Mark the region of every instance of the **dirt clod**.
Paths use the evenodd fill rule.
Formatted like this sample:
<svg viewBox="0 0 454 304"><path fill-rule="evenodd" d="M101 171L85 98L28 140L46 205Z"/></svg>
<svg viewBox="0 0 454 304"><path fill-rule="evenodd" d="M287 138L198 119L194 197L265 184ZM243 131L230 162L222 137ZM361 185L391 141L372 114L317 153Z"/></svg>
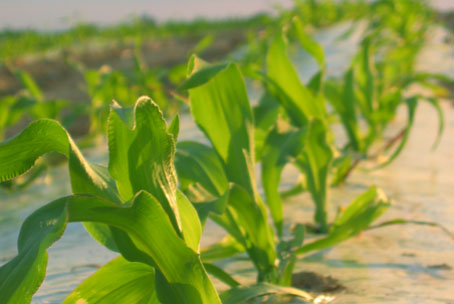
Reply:
<svg viewBox="0 0 454 304"><path fill-rule="evenodd" d="M330 276L319 275L319 274L312 272L300 272L294 274L292 278L292 284L293 286L309 292L319 293L328 292L332 293L336 292L340 292L346 289L346 287L340 284L338 280Z"/></svg>

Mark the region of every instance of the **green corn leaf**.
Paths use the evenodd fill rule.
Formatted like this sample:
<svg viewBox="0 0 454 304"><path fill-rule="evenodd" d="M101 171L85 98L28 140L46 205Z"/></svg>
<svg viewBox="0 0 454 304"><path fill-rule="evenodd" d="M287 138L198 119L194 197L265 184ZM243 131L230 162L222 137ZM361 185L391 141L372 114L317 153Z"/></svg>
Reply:
<svg viewBox="0 0 454 304"><path fill-rule="evenodd" d="M332 166L333 171L332 174L331 186L337 186L344 182L346 178L352 169L359 160L357 160L353 161L352 156L351 154L343 154L338 157L334 158Z"/></svg>
<svg viewBox="0 0 454 304"><path fill-rule="evenodd" d="M146 192L139 192L130 206L121 206L90 196L72 196L57 200L35 211L23 224L18 243L18 255L12 260L0 268L0 298L3 303L27 303L44 278L45 269L47 261L47 248L62 235L67 222L87 221L104 223L126 232L135 246L152 259L153 263L165 280L172 294L162 294L159 288L156 289L161 302L170 303L176 298L182 303L219 303L219 298L203 267L198 254L188 247L178 235L165 211L162 206L153 196ZM127 255L129 248L123 247L122 254Z"/></svg>
<svg viewBox="0 0 454 304"><path fill-rule="evenodd" d="M298 254L304 254L311 251L324 249L338 244L356 235L369 227L371 223L375 221L379 217L387 210L390 205L390 201L381 190L374 187L372 187L353 200L336 220L330 229L329 233L327 236L302 246L302 247L295 252Z"/></svg>
<svg viewBox="0 0 454 304"><path fill-rule="evenodd" d="M182 141L177 144L177 150L175 160L175 164L181 186L184 191L188 191L190 186L198 183L214 197L221 197L228 189L229 185L222 161L213 149L205 145L191 141Z"/></svg>
<svg viewBox="0 0 454 304"><path fill-rule="evenodd" d="M307 85L308 89L313 93L318 103L324 105L324 98L322 94L321 93L324 86L323 72L319 70L319 72L312 76Z"/></svg>
<svg viewBox="0 0 454 304"><path fill-rule="evenodd" d="M174 138L174 142L176 143L177 142L180 129L180 122L179 115L176 115L172 121L171 122L168 128L168 133L172 134Z"/></svg>
<svg viewBox="0 0 454 304"><path fill-rule="evenodd" d="M404 134L398 146L395 150L388 158L386 161L378 165L375 169L377 169L385 167L395 160L399 155L401 153L407 142L412 128L413 127L414 119L415 114L418 103L418 99L417 97L414 97L406 99L406 104L408 111L408 119Z"/></svg>
<svg viewBox="0 0 454 304"><path fill-rule="evenodd" d="M42 101L44 98L44 96L38 85L30 74L24 71L20 71L16 73L16 74L19 80L27 91L28 89L29 94L38 101Z"/></svg>
<svg viewBox="0 0 454 304"><path fill-rule="evenodd" d="M202 249L201 253L201 257L203 262L207 262L219 260L231 257L236 255L236 254L244 252L245 248L236 240L232 236L228 235L220 242L214 244L208 247Z"/></svg>
<svg viewBox="0 0 454 304"><path fill-rule="evenodd" d="M362 151L362 145L360 131L357 118L356 111L356 101L354 83L354 70L350 69L345 75L344 80L344 87L343 98L345 106L341 114L341 118L345 129L348 136L351 144L354 150L359 152Z"/></svg>
<svg viewBox="0 0 454 304"><path fill-rule="evenodd" d="M69 147L68 134L58 122L50 120L41 120L32 123L22 132L17 136L0 143L0 181L2 182L18 176L28 171L34 164L38 157L46 153L55 151L69 157Z"/></svg>
<svg viewBox="0 0 454 304"><path fill-rule="evenodd" d="M39 103L38 101L31 97L24 94L20 94L20 95L16 97L11 95L13 103L11 107L11 110L15 111L26 112L30 112L31 109Z"/></svg>
<svg viewBox="0 0 454 304"><path fill-rule="evenodd" d="M371 111L373 111L375 107L374 102L375 104L375 82L373 68L374 64L372 54L372 50L371 41L367 38L364 43L364 50L362 55L361 62L362 70L364 75L365 81L363 88L364 93L366 97L368 108Z"/></svg>
<svg viewBox="0 0 454 304"><path fill-rule="evenodd" d="M340 113L342 122L345 129L348 137L352 146L355 151L362 151L362 144L361 140L360 131L358 124L356 112L356 101L354 83L354 70L350 69L345 75L344 80L344 90L343 95L344 107L342 112Z"/></svg>
<svg viewBox="0 0 454 304"><path fill-rule="evenodd" d="M443 135L445 122L444 121L444 116L443 111L437 99L433 98L424 98L427 102L433 106L437 112L439 123L436 140L435 141L432 148L434 150L437 148Z"/></svg>
<svg viewBox="0 0 454 304"><path fill-rule="evenodd" d="M264 95L260 98L258 106L253 107L253 113L255 125L254 134L255 152L256 160L260 160L262 157L262 152L265 142L267 136L270 131L278 118L280 108L279 103L267 90Z"/></svg>
<svg viewBox="0 0 454 304"><path fill-rule="evenodd" d="M197 42L196 46L193 48L191 52L194 54L198 54L202 52L207 49L207 48L213 44L215 38L213 34L209 34L207 35Z"/></svg>
<svg viewBox="0 0 454 304"><path fill-rule="evenodd" d="M176 197L178 208L179 213L181 216L181 222L184 239L188 247L195 251L195 252L199 252L199 246L202 233L202 229L200 221L196 210L191 203L181 191L177 189L177 197Z"/></svg>
<svg viewBox="0 0 454 304"><path fill-rule="evenodd" d="M287 286L291 286L292 282L293 273L296 262L297 257L293 252L298 249L302 246L305 236L305 226L299 223L292 227L291 231L292 233L292 237L290 240L282 241L282 239L278 246L278 250L280 258L279 269L280 272L279 285Z"/></svg>
<svg viewBox="0 0 454 304"><path fill-rule="evenodd" d="M222 215L226 209L228 203L229 195L229 191L226 191L223 195L218 198L213 197L212 200L207 200L208 196L204 193L200 194L199 191L204 189L200 188L195 191L195 189L191 187L189 191L192 201L193 205L197 212L201 222L204 227L207 219L210 214L215 214Z"/></svg>
<svg viewBox="0 0 454 304"><path fill-rule="evenodd" d="M237 65L230 64L206 81L203 85L191 89L189 92L192 114L196 122L200 128L210 140L214 148L225 164L225 168L229 181L236 183L246 189L251 195L255 195L254 181L255 183L254 175L245 174L245 168L249 167L249 159L254 160L252 156L254 151L253 144L253 128L254 126L252 114L243 77ZM205 69L199 70L194 69L193 73L203 73Z"/></svg>
<svg viewBox="0 0 454 304"><path fill-rule="evenodd" d="M10 261L0 267L0 303L10 304L30 303L33 295L39 287L44 279L46 271L45 271L48 259L47 250L51 245L61 237L66 227L67 222L66 211L66 206L65 205L50 209L45 212L36 212L25 220L22 226L18 242L18 255Z"/></svg>
<svg viewBox="0 0 454 304"><path fill-rule="evenodd" d="M10 190L16 191L24 189L34 182L37 178L41 176L43 172L47 170L49 165L45 160L43 161L38 160L35 166L25 175L21 178L16 180L10 180L5 183L1 184L0 183L1 186L10 185L7 187Z"/></svg>
<svg viewBox="0 0 454 304"><path fill-rule="evenodd" d="M322 105L319 104L309 89L302 84L294 67L288 57L286 50L287 46L283 36L279 34L272 42L269 48L266 59L267 69L267 80L270 85L270 90L281 103L287 112L288 116L292 119L293 124L299 127L304 126L312 117L323 118Z"/></svg>
<svg viewBox="0 0 454 304"><path fill-rule="evenodd" d="M292 29L295 33L298 40L300 44L317 62L322 72L325 68L325 56L324 51L322 46L314 40L305 32L303 24L299 17L294 17L292 24Z"/></svg>
<svg viewBox="0 0 454 304"><path fill-rule="evenodd" d="M89 163L83 156L67 132L58 122L51 120L39 120L32 123L18 135L4 142L0 143L0 181L5 181L18 176L28 171L34 164L37 159L44 154L51 152L57 152L67 157L69 161L70 176L73 193L88 193L99 196L117 203L121 203L114 183L104 167ZM108 227L104 225L88 223L84 226L93 236L98 241L112 250L117 250L115 243Z"/></svg>
<svg viewBox="0 0 454 304"><path fill-rule="evenodd" d="M423 221L413 220L404 219L400 218L396 218L396 219L389 220L369 227L367 230L370 230L384 227L394 225L408 225L408 224L412 225L427 226L431 227L438 228L452 239L454 240L454 233L450 231L447 227L436 222Z"/></svg>
<svg viewBox="0 0 454 304"><path fill-rule="evenodd" d="M372 54L371 38L369 37L363 41L357 60L357 64L355 66L355 75L361 95L361 97L358 101L363 114L370 124L374 124L373 116L375 107L375 85L374 66Z"/></svg>
<svg viewBox="0 0 454 304"><path fill-rule="evenodd" d="M266 283L260 283L255 285L249 286L241 286L233 288L225 292L221 295L222 303L225 304L232 304L249 303L252 299L269 295L286 296L294 296L306 301L308 303L312 303L313 299L311 295L301 290L295 288L279 286Z"/></svg>
<svg viewBox="0 0 454 304"><path fill-rule="evenodd" d="M155 195L161 203L178 231L182 230L176 199L177 178L173 162L175 150L175 144L173 135L168 133L166 123L158 106L147 97L140 97L133 108L122 108L117 104L113 104L108 127L109 149L109 172L116 181L123 200L130 200L133 194L141 190L146 190Z"/></svg>
<svg viewBox="0 0 454 304"><path fill-rule="evenodd" d="M192 61L192 67L189 68L189 72L190 76L180 87L181 90L187 90L203 85L209 81L214 77L220 72L224 70L228 66L225 64L215 65L211 65L206 63L199 59L195 56L193 56L190 63L190 65Z"/></svg>
<svg viewBox="0 0 454 304"><path fill-rule="evenodd" d="M128 151L125 146L129 146L132 142L131 134L134 127L134 108L122 108L118 103L114 102L111 107L111 113L109 116L107 131L108 129L109 161L109 172L115 180L120 194L125 201L133 197L134 193L131 181L129 179L129 170ZM116 111L112 111L115 107Z"/></svg>
<svg viewBox="0 0 454 304"><path fill-rule="evenodd" d="M390 206L390 202L382 190L372 185L369 189L359 196L351 203L346 208L333 224L329 232L337 231L340 227L345 227L345 225L350 225L357 230L354 232L357 233L368 226L366 219L367 218L374 220L381 214L381 209L385 209ZM365 219L360 218L364 215L368 208L375 208L380 211L379 213L374 212L369 214L372 215L364 218ZM353 225L355 219L363 223L362 225Z"/></svg>
<svg viewBox="0 0 454 304"><path fill-rule="evenodd" d="M271 228L268 224L268 218L265 207L263 202L258 202L253 199L246 190L237 185L233 184L228 194L228 205L226 211L221 215L213 214L212 219L230 233L247 251L259 273L259 281L264 280L269 276L273 276L275 269L276 251L274 247L273 232Z"/></svg>
<svg viewBox="0 0 454 304"><path fill-rule="evenodd" d="M414 122L414 118L419 100L426 101L434 107L437 112L439 123L436 140L433 145L433 150L437 147L441 139L443 133L444 127L444 118L443 111L440 106L437 100L433 98L429 98L417 95L406 99L405 101L407 106L408 112L408 120L406 128L402 138L398 146L392 154L388 158L384 163L380 164L377 168L382 168L388 165L399 156L405 146L407 142Z"/></svg>
<svg viewBox="0 0 454 304"><path fill-rule="evenodd" d="M305 129L281 131L276 126L269 134L266 141L263 153L262 164L262 182L267 204L268 204L278 235L282 235L283 223L283 207L279 191L279 187L282 171L285 165L290 162L290 158L294 158L302 151L306 135Z"/></svg>
<svg viewBox="0 0 454 304"><path fill-rule="evenodd" d="M204 266L207 272L221 281L231 287L235 287L240 285L240 283L227 273L221 268L213 264L209 263L204 263Z"/></svg>
<svg viewBox="0 0 454 304"><path fill-rule="evenodd" d="M252 260L254 257L250 251L254 246L248 239L248 235L241 226L241 222L238 222L238 218L232 214L232 208L226 208L222 214L211 214L211 219L220 226L224 228L235 241L250 254ZM230 192L226 193L228 200L230 197ZM231 248L228 248L229 253ZM224 253L224 251L221 252Z"/></svg>
<svg viewBox="0 0 454 304"><path fill-rule="evenodd" d="M316 222L324 232L328 229L327 216L328 186L328 176L330 172L333 155L333 151L331 146L328 142L328 135L327 130L323 122L319 120L313 120L310 125L307 134L306 140L304 146L303 153L295 160L295 164L305 173L306 177L307 188L310 193L315 204L316 209L314 218Z"/></svg>
<svg viewBox="0 0 454 304"><path fill-rule="evenodd" d="M155 279L155 272L154 268L146 264L134 262L130 262L119 256L108 263L87 279L72 292L63 302L64 304L91 303L120 303L143 304L154 304L160 303L157 298L154 285Z"/></svg>
<svg viewBox="0 0 454 304"><path fill-rule="evenodd" d="M294 196L304 192L307 190L307 186L306 177L304 174L300 174L298 177L298 179L294 185L288 189L281 192L280 193L281 197L285 199L286 198Z"/></svg>
<svg viewBox="0 0 454 304"><path fill-rule="evenodd" d="M325 86L325 93L328 97L328 99L341 119L342 125L345 130L348 137L350 146L357 152L362 152L362 143L357 119L356 108L356 101L354 84L354 70L350 69L344 76L344 83L343 92L337 87L334 84L330 83Z"/></svg>
<svg viewBox="0 0 454 304"><path fill-rule="evenodd" d="M56 121L44 120L33 123L18 136L0 144L0 158L1 180L5 180L19 175L27 171L42 154L54 151L61 153L69 158L69 166L73 193L90 193L121 204L131 198L132 192L147 189L158 195L165 207L167 198L174 203L173 210L167 209L176 227L181 227L176 224L179 219L175 194L176 184L176 176L173 166L173 155L175 148L172 135L168 134L166 126L161 113L153 103L145 98L141 98L135 108L120 108L114 105L116 109L109 120L110 130L110 149L111 153L110 166L112 176L117 177L117 185L121 188L122 199L120 199L115 183L105 168L86 161L65 130ZM100 242L113 250L117 250L109 227L97 224L85 223L87 230ZM126 148L130 146L143 144L141 147L149 152L138 149L131 149L131 154ZM141 152L150 157L141 159L146 162L137 164ZM153 177L150 179L140 179L139 174ZM135 170L136 175L129 171L130 164ZM155 140L153 146L150 138ZM131 130L132 125L137 129ZM152 170L156 174L149 174Z"/></svg>
<svg viewBox="0 0 454 304"><path fill-rule="evenodd" d="M34 117L38 119L41 118L49 118L54 119L58 118L62 109L69 106L70 104L68 101L64 100L46 100L48 101L35 103L31 109L30 110L32 117Z"/></svg>
<svg viewBox="0 0 454 304"><path fill-rule="evenodd" d="M13 107L17 102L17 101L16 97L12 96L8 96L0 98L0 140L4 140L4 132L6 131L6 127L10 126L16 122L22 117L23 113L22 111L15 111Z"/></svg>
<svg viewBox="0 0 454 304"><path fill-rule="evenodd" d="M61 100L55 100L37 101L36 99L23 95L19 95L16 99L16 103L9 109L12 111L17 113L10 113L17 116L20 111L22 115L28 115L32 118L38 119L45 118L55 119L59 117L61 110L69 105L68 101Z"/></svg>

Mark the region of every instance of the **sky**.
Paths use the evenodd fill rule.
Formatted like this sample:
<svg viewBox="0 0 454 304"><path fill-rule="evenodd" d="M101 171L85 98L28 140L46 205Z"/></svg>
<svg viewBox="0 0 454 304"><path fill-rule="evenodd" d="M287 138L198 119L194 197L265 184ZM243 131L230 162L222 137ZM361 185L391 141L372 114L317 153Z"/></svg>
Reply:
<svg viewBox="0 0 454 304"><path fill-rule="evenodd" d="M32 28L42 30L48 30L63 29L81 21L105 25L127 20L133 16L149 15L160 21L171 19L191 19L195 17L208 17L212 18L234 16L246 16L263 11L272 11L275 5L286 7L292 6L293 0L19 0L0 0L0 28ZM444 9L454 9L454 0L432 0L435 6Z"/></svg>

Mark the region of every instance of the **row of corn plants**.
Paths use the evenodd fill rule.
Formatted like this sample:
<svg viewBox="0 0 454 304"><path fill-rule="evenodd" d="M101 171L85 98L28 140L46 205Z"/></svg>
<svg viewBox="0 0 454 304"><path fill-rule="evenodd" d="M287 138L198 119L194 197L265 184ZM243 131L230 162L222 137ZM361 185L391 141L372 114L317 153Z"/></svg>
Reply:
<svg viewBox="0 0 454 304"><path fill-rule="evenodd" d="M179 102L169 94L169 90L165 86L176 86L178 81L185 78L185 73L181 76L181 67L177 66L169 70L148 68L140 52L140 48L138 44L134 57L134 65L131 75L104 66L99 69L88 69L79 63L70 63L85 79L86 92L90 100L89 102L73 102L61 99L47 99L34 78L27 72L18 70L14 72L23 89L13 95L4 96L0 100L0 140L4 140L5 134L9 129L17 129L17 125L24 121L45 118L59 120L65 128L70 129L78 126L82 117L88 117L90 124L88 130L76 131L82 146L87 147L95 145L100 134L105 134L107 118L109 113L110 104L114 99L126 106L131 106L135 103L130 100L135 100L139 97L145 95L150 96L160 107L167 117L176 113L179 107ZM40 159L40 165L35 168L19 179L1 183L0 186L10 191L20 190L31 184L50 164L59 162L52 159ZM196 46L193 51L202 50Z"/></svg>
<svg viewBox="0 0 454 304"><path fill-rule="evenodd" d="M34 212L23 223L18 241L18 255L0 268L0 303L28 303L44 279L47 260L47 249L62 236L68 222L81 222L94 239L119 255L86 280L65 299L64 303L124 302L131 303L240 303L269 294L291 295L309 302L314 300L308 293L292 287L292 276L299 256L335 245L368 228L391 204L382 190L373 186L357 197L331 223L328 214L329 188L345 180L356 159L368 159L374 142L378 143L400 104L409 107L409 119L396 149L385 164L393 160L402 149L408 137L418 101L426 99L441 112L435 99L417 95L408 95L401 83L429 82L433 76L415 74L412 61L403 63L408 68L405 80L396 75L394 63L374 59L373 46L382 45L386 56L397 56L388 44L375 42L393 26L372 24L366 33L358 53L344 77L325 80L326 67L323 49L304 32L302 22L294 17L282 30L268 37L268 46L262 60L266 68L255 73L265 91L258 105L251 107L240 65L233 63L212 65L194 56L189 61L186 80L179 90L187 91L192 117L209 142L178 141L179 127L178 115L168 125L158 105L149 97L140 97L134 105L126 108L115 102L111 105L106 124L109 156L108 166L104 166L87 161L65 128L55 120L44 119L33 122L18 135L0 144L0 181L12 180L30 170L38 158L50 152L60 153L67 158L73 195L55 200ZM301 177L292 193L308 191L315 205L314 220L322 236L307 240L305 225L284 222L280 181L283 169L289 163L300 171ZM307 85L302 83L287 53L288 44L294 38L318 62L320 70ZM234 277L215 265L220 259L246 255L257 273L256 284L244 286ZM200 249L201 236L208 218L224 229L228 235L222 242ZM340 121L347 134L348 143L343 147L336 147L332 127L333 119ZM229 288L221 294L216 290L210 275L224 282ZM380 20L394 24L385 13ZM260 181L265 192L261 196L257 185ZM257 164L261 167L260 180L256 175ZM410 33L398 32L405 41ZM360 121L366 123L367 133L360 126ZM388 0L378 4L387 8ZM398 218L394 223L407 222Z"/></svg>
<svg viewBox="0 0 454 304"><path fill-rule="evenodd" d="M404 88L416 82L427 83L436 76L411 73L415 58L424 41L424 36L433 18L433 13L419 1L397 4L390 1L379 1L371 6L361 2L342 1L336 4L331 1L297 1L295 9L282 13L278 18L262 23L267 28L263 31L274 35L276 25L283 22L288 23L296 14L299 18L300 27L314 26L321 27L345 20L359 20L360 16L372 20L368 30L369 36L363 43L363 54L358 54L358 62L352 66L352 73L345 76L346 87L350 78L356 77L362 88L360 99L361 111L370 127L367 136L361 139L355 120L349 120L349 109L342 109L341 96L347 94L341 90L346 90L339 81L326 81L320 88L339 113L346 128L351 142L350 148L356 150L358 156L363 156L374 140L381 137L383 126L392 119L401 99L398 93L391 94L386 92L393 88L385 87L389 82ZM76 63L71 64L84 76L87 93L91 101L87 103L75 103L63 100L47 100L32 77L24 71L16 71L18 78L25 89L16 95L3 97L0 104L3 114L0 118L0 140L4 137L5 131L15 125L25 116L32 119L47 118L58 119L68 129L82 116L89 115L90 127L82 146L93 144L93 138L105 132L105 123L109 110L109 104L114 99L125 105L131 105L131 101L143 95L149 96L160 106L166 117L174 115L182 106L182 101L187 101L173 89L184 79L184 65L178 65L170 69L148 69L141 53L140 43L137 43L134 54L134 66L130 73L126 73L104 67L98 70L84 68L82 64ZM268 35L258 43L254 33L249 52L242 57L242 70L249 76L254 76L254 69L259 69L266 60L269 39ZM34 170L18 183L9 182L0 185L11 190L24 188L43 170ZM393 62L386 65L379 63L372 67L373 47L385 50L386 55L380 62ZM193 53L200 53L211 44L213 36L207 35L193 48ZM306 39L300 34L290 33L290 39ZM354 160L346 159L340 163L346 167L349 160L356 164L361 160L355 158ZM318 62L323 66L323 57L319 49ZM331 18L321 18L321 12L328 14ZM405 79L394 79L402 74L407 75ZM314 78L313 85L321 85ZM252 58L253 63L243 64ZM384 83L381 79L393 78ZM305 46L314 45L310 40ZM393 45L391 50L386 49L389 45ZM398 134L402 139L404 131ZM438 79L446 82L450 79ZM370 114L378 110L378 114Z"/></svg>
<svg viewBox="0 0 454 304"><path fill-rule="evenodd" d="M39 120L31 124L17 136L0 145L1 180L13 178L29 170L39 156L49 152L57 152L67 157L73 195L58 199L39 209L27 218L22 226L18 241L18 255L0 268L0 300L5 303L27 303L44 279L47 260L47 249L60 238L69 222L83 222L87 230L98 242L121 255L104 266L66 298L65 303L108 301L135 303L218 303L239 303L255 297L271 294L289 294L310 301L312 297L303 291L290 287L292 271L296 261L296 255L333 245L355 234L365 227L388 207L388 201L379 190L372 188L356 199L338 219L327 237L303 245L304 231L302 226L294 230L291 238L276 237L273 227L269 225L266 205L258 194L254 174L253 119L242 77L237 66L228 64L206 83L190 89L192 109L197 122L212 143L212 147L193 142L180 142L176 149L179 126L177 117L168 127L156 103L146 97L138 99L134 107L125 108L113 103L108 122L109 163L106 167L87 161L65 129L55 120ZM200 238L208 216L227 231L237 252L246 251L257 272L257 284L250 286L240 286L237 280L212 263L218 257L205 251L206 258L200 252ZM179 191L176 171L181 172L182 179L189 187L198 176L191 173L197 165L200 173L200 187L211 188L213 201L188 199L183 188ZM208 272L232 287L219 296L210 279ZM205 111L217 111L223 102L231 109L217 114L222 115L214 124ZM194 77L206 72L194 70ZM194 65L201 65L199 61L194 60Z"/></svg>
<svg viewBox="0 0 454 304"><path fill-rule="evenodd" d="M379 1L374 4L373 13L370 17L371 22L365 31L357 53L348 69L342 77L325 79L326 66L323 48L304 32L303 23L296 17L286 24L281 32L271 34L266 38L268 47L262 54L255 52L259 68L251 71L251 65L248 61L244 70L262 83L263 94L254 110L257 115L256 155L262 162L262 175L265 194L272 205L271 212L275 221L282 219L281 196L288 196L307 191L312 196L316 210L314 217L320 231L328 232L327 209L329 187L341 184L361 161L382 157L386 160L374 165L376 169L391 163L402 151L409 136L419 102L427 102L434 106L440 122L434 148L438 143L443 130L443 113L435 96L444 90L437 82L447 77L416 71L414 67L418 52L422 47L432 19L427 7L416 0L406 4L387 1ZM308 54L318 63L319 69L308 83L302 83L288 53L290 41L297 41ZM274 184L279 184L281 171L288 162L301 171L301 176L296 186L285 193L278 192ZM400 106L407 107L408 120L403 129L388 140L383 139ZM347 141L341 146L336 146L332 130L334 123L342 125ZM303 133L308 129L319 130L316 141L302 149ZM411 86L416 84L433 90L431 95L412 93Z"/></svg>
<svg viewBox="0 0 454 304"><path fill-rule="evenodd" d="M86 90L90 99L89 105L80 105L76 106L71 102L61 99L46 99L43 92L28 72L14 69L14 64L5 59L5 67L16 75L21 84L23 89L16 94L1 97L0 140L4 139L5 133L8 129L15 126L20 119L26 116L33 119L46 118L58 119L68 128L79 116L89 114L92 123L90 136L104 132L104 125L109 109L110 102L114 99L119 100L125 104L131 105L131 101L142 95L150 95L166 114L174 115L178 109L178 104L175 99L180 97L166 87L175 87L184 77L184 63L168 69L159 68L155 69L148 68L140 52L142 42L150 37L143 34L147 29L153 32L158 25L151 20L137 20L131 25L124 24L115 30L107 29L108 35L132 35L135 46L134 57L134 66L132 70L126 73L104 66L99 69L87 69L82 64L75 62L68 62L84 76ZM357 19L366 15L368 7L364 1L358 1L344 0L338 3L330 0L323 1L295 1L295 8L289 11L280 11L280 15L276 18L264 15L259 15L243 22L246 24L251 23L251 27L244 27L244 31L248 31L248 36L255 36L257 29L265 27L274 27L280 20L296 13L306 20L305 25L317 28L330 25L346 20ZM27 39L27 47L12 47L16 56L18 49L39 49L43 47L41 39L50 41L56 37L43 33L15 32L7 30L0 35L8 50L8 44L14 45L16 40ZM175 24L171 22L163 26L165 32L175 30L183 32L193 32L192 28L205 29L210 22L203 19L192 24ZM63 34L63 36L75 36L68 40L77 40L86 35L93 35L102 31L90 25L81 24ZM202 37L190 53L199 53L204 51L213 41L214 36L210 33ZM214 28L230 27L234 23L233 19L218 23ZM330 18L322 17L321 11L328 12ZM52 44L61 45L62 41L56 39ZM136 37L131 34L135 31L142 33ZM181 30L186 26L187 30Z"/></svg>
<svg viewBox="0 0 454 304"><path fill-rule="evenodd" d="M201 18L191 21L185 21L171 20L164 23L158 22L151 17L145 16L139 17L111 26L101 26L83 23L77 24L66 30L54 32L45 32L28 29L23 30L5 29L0 31L0 61L12 60L29 55L34 55L49 52L62 51L69 51L74 47L79 47L93 43L100 44L115 44L126 45L137 39L166 39L170 37L187 38L195 38L214 33L229 31L243 30L253 28L261 28L264 23L273 22L273 17L267 14L258 14L251 17L241 18L235 17L218 20L210 18ZM342 21L363 16L368 10L368 3L363 0L344 0L340 1L332 0L295 0L295 8L308 24L316 27L327 26ZM284 15L288 13L281 10L280 14Z"/></svg>
<svg viewBox="0 0 454 304"><path fill-rule="evenodd" d="M258 194L255 175L254 119L241 73L237 65L211 66L195 57L190 63L190 76L185 86L190 92L191 109L195 120L210 142L212 146L190 141L176 143L179 131L178 115L168 126L157 105L146 97L139 99L134 107L124 108L116 103L112 105L108 121L109 162L107 167L88 162L64 128L55 120L39 120L31 124L19 135L0 145L1 180L13 178L30 169L38 157L49 152L57 152L67 157L73 195L58 199L39 209L26 219L21 229L18 242L18 255L0 268L0 290L3 303L28 303L44 278L47 259L47 250L63 233L68 222L82 221L90 234L99 242L111 250L119 252L121 256L108 263L78 287L66 298L65 303L116 301L133 303L214 303L240 303L259 296L273 294L288 294L311 302L311 296L303 291L290 287L293 270L298 255L332 246L355 235L365 228L388 208L389 201L380 190L373 187L355 199L335 221L326 236L305 244L304 226L298 225L286 236L282 232L283 222L274 220L275 228L268 223L269 202ZM245 251L257 271L257 284L242 287L237 280L215 265L212 261ZM201 252L199 241L208 216L227 231L229 236L225 241ZM302 134L306 138L300 142L304 146L317 145L318 137L323 130L319 121L314 121ZM219 296L207 273L216 277L231 287ZM179 191L176 171L180 179Z"/></svg>
<svg viewBox="0 0 454 304"><path fill-rule="evenodd" d="M86 90L90 98L90 105L74 107L73 103L61 99L55 100L46 99L44 94L30 74L24 71L16 70L14 64L6 62L6 67L16 74L18 79L22 85L23 89L15 95L3 96L1 100L2 114L0 118L0 140L4 139L5 131L17 123L25 115L33 119L45 118L58 119L66 126L70 126L77 117L88 113L92 121L91 131L97 133L104 132L104 126L111 101L115 99L127 105L131 105L131 101L142 95L147 95L153 98L166 115L173 115L177 111L175 101L166 86L174 87L185 78L184 64L175 66L170 69L152 69L147 67L140 50L143 41L148 37L141 35L135 38L134 65L133 69L126 73L105 66L99 69L87 69L81 64L70 60L69 64L81 73L84 77ZM281 11L277 18L259 16L251 18L250 23L254 25L250 30L249 36L255 36L257 28L274 27L281 20L288 19L296 13L305 21L305 25L318 28L346 20L357 19L366 15L368 11L368 6L365 2L345 0L339 3L329 0L323 1L295 1L295 8L289 11ZM213 41L213 34L204 35L189 53L197 54L204 51ZM7 44L22 34L5 32L2 41ZM148 20L137 20L139 27L143 32ZM84 25L74 28L75 36L80 36L79 30L84 30ZM149 26L154 29L157 25L150 21ZM322 11L326 13L331 17L321 16ZM200 29L204 26L204 22L200 22ZM63 111L68 107L72 111ZM176 25L169 24L170 29ZM248 31L247 26L243 30ZM8 117L5 113L11 113Z"/></svg>

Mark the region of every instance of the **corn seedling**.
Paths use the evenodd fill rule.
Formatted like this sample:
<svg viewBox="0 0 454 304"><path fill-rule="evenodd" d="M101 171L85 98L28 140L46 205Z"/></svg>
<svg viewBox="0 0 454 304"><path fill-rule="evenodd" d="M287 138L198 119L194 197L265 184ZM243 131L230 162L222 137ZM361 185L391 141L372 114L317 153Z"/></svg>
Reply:
<svg viewBox="0 0 454 304"><path fill-rule="evenodd" d="M182 87L189 90L192 114L199 128L203 131L210 142L211 146L191 141L184 141L177 144L176 166L181 182L181 186L198 211L203 223L209 217L229 233L229 240L216 244L202 252L203 261L211 261L232 256L245 251L257 271L257 281L287 286L291 284L291 279L297 255L332 246L355 235L364 229L387 209L389 202L380 191L373 187L351 203L344 214L330 229L328 235L319 240L303 245L304 237L304 226L298 225L288 237L283 235L282 201L272 200L267 194L265 203L258 193L255 174L254 139L254 120L249 103L243 78L239 69L235 64L210 65L194 56L189 65L189 77ZM318 136L325 131L321 122L315 121L310 125L313 130L296 131L290 134L272 134L274 141L269 141L270 149L290 151L298 150L298 146L313 145L317 147ZM270 166L269 170L265 168L266 174L262 175L264 187L272 188L275 194L278 190L278 185L273 178L280 177L281 166L273 154L266 163ZM301 163L311 162L311 167L320 165L308 152L301 154ZM268 224L268 211L271 212L275 228ZM282 138L287 142L279 142Z"/></svg>
<svg viewBox="0 0 454 304"><path fill-rule="evenodd" d="M27 218L22 226L18 241L18 255L0 268L0 299L2 303L28 303L44 279L47 260L47 249L60 238L68 222L83 222L87 230L98 242L121 255L108 263L80 285L65 299L64 303L124 301L131 303L219 303L221 299L208 276L207 271L233 287L222 295L223 303L237 303L268 294L290 294L308 300L312 299L308 294L297 289L261 283L250 287L239 287L237 281L215 265L201 263L199 245L202 229L196 210L182 192L177 189L177 179L173 163L176 137L178 133L178 119L167 127L158 106L148 98L142 97L132 108L123 108L113 103L108 124L109 150L108 168L86 160L64 128L55 120L39 120L32 123L17 136L0 144L1 181L19 176L31 168L38 157L53 150L67 157L73 195L55 200L39 209ZM238 196L241 202L248 194L244 189L234 187L229 191L232 197ZM246 212L241 217L247 216L250 205L235 211ZM102 292L96 292L101 287Z"/></svg>

